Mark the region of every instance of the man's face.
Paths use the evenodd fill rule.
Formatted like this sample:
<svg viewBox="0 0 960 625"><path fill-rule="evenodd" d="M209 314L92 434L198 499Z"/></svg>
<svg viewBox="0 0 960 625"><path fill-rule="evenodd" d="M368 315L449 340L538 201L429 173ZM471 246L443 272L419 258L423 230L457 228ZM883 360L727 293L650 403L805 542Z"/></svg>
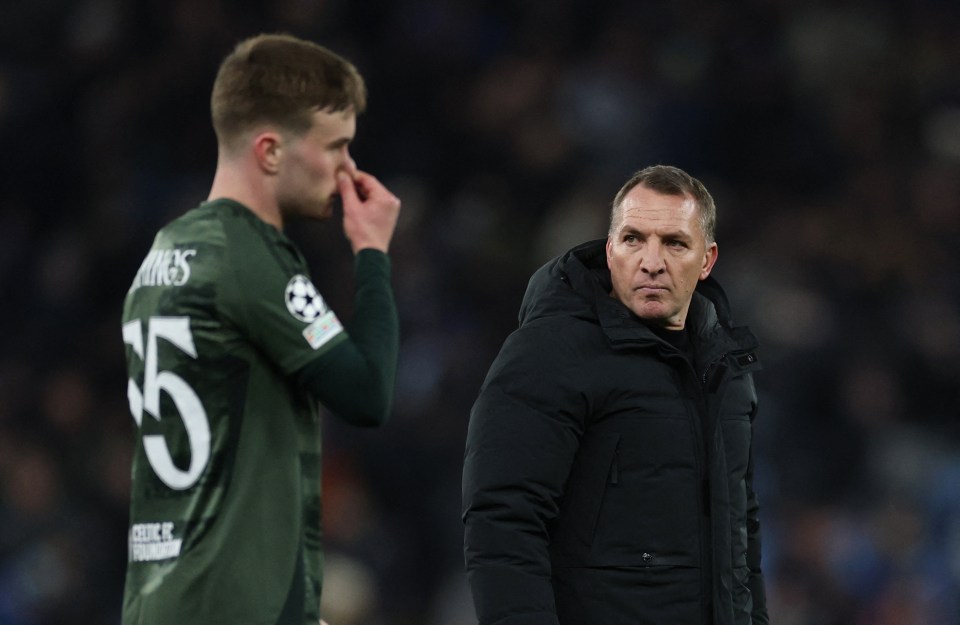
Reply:
<svg viewBox="0 0 960 625"><path fill-rule="evenodd" d="M707 244L698 217L696 202L689 196L664 195L638 185L631 190L623 200L621 216L606 244L607 263L611 273L614 295L641 319L664 328L678 330L684 327L692 296L698 282L710 274L718 253L716 243Z"/></svg>
<svg viewBox="0 0 960 625"><path fill-rule="evenodd" d="M357 168L349 154L349 145L355 135L356 119L352 109L340 112L317 111L313 115L313 125L307 133L298 137L285 135L282 162L278 172L280 178L277 183L277 199L283 217L328 218L332 213L332 201L337 192L336 173L341 169L353 174Z"/></svg>

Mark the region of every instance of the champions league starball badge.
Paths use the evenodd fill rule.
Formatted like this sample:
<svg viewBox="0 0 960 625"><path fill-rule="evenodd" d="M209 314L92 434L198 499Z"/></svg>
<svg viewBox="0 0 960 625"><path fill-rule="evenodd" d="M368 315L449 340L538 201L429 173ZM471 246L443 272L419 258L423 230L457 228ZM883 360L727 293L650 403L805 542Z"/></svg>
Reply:
<svg viewBox="0 0 960 625"><path fill-rule="evenodd" d="M287 309L296 319L308 323L312 322L329 310L325 302L309 279L302 274L298 274L289 281L285 290L285 298Z"/></svg>

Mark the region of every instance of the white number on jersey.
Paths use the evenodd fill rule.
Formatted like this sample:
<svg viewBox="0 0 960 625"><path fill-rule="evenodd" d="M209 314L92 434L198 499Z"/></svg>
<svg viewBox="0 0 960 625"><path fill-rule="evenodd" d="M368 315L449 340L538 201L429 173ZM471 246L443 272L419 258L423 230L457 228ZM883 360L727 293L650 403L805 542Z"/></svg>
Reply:
<svg viewBox="0 0 960 625"><path fill-rule="evenodd" d="M147 322L145 354L143 342L144 337L140 320L132 320L122 326L123 339L144 362L144 380L142 392L133 380L128 380L128 396L131 413L138 426L142 424L143 412L160 421L160 393L164 390L172 400L185 426L190 448L190 465L185 471L175 466L164 438L160 435L143 435L143 443L148 461L159 478L172 489L183 490L195 484L209 461L211 441L209 425L206 413L197 394L181 377L170 371L158 371L158 339L164 339L175 347L193 358L197 357L188 317L151 317Z"/></svg>

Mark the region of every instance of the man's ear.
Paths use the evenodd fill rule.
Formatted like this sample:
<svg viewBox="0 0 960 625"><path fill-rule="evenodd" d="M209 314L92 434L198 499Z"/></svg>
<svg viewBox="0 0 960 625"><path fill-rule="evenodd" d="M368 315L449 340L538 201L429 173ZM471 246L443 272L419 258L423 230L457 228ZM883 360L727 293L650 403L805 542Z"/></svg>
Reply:
<svg viewBox="0 0 960 625"><path fill-rule="evenodd" d="M283 141L281 136L277 132L271 131L265 131L256 135L253 140L253 147L257 163L263 172L270 174L276 174L278 171L283 149Z"/></svg>
<svg viewBox="0 0 960 625"><path fill-rule="evenodd" d="M608 269L610 268L611 262L611 251L613 243L612 236L608 235L607 240L605 246L606 254L606 258Z"/></svg>
<svg viewBox="0 0 960 625"><path fill-rule="evenodd" d="M716 242L713 242L708 245L705 251L704 257L704 261L700 275L698 280L704 280L709 276L715 264L718 257L718 246Z"/></svg>

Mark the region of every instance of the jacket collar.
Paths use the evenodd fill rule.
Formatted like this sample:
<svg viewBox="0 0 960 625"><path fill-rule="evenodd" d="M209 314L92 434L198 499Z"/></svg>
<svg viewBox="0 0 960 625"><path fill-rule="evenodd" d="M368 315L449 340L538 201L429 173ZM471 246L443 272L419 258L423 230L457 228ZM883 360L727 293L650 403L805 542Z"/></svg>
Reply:
<svg viewBox="0 0 960 625"><path fill-rule="evenodd" d="M557 260L561 279L568 282L570 287L589 302L604 332L614 347L664 342L621 302L610 294L612 287L609 270L606 263L605 239L598 239L579 245ZM753 351L757 346L757 340L748 328L732 326L728 300L721 286L712 276L698 284L691 305L688 321L691 339L697 346L700 357L711 360L724 353ZM747 364L752 364L757 360L754 354Z"/></svg>

